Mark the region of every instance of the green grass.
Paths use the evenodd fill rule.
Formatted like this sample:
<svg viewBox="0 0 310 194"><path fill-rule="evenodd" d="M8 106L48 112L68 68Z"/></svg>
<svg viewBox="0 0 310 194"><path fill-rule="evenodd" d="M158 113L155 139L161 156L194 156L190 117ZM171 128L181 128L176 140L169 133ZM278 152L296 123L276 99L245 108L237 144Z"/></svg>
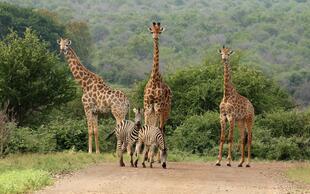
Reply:
<svg viewBox="0 0 310 194"><path fill-rule="evenodd" d="M10 155L4 159L0 159L0 193L22 193L29 192L40 189L45 186L53 183L53 175L57 174L61 174L71 172L80 169L92 164L104 161L114 161L117 159L111 154L99 154L101 155L93 154L70 152L64 152L62 153L36 154L24 154Z"/></svg>
<svg viewBox="0 0 310 194"><path fill-rule="evenodd" d="M288 177L292 180L302 182L308 184L310 184L310 163L308 163L300 166L289 169L286 173Z"/></svg>

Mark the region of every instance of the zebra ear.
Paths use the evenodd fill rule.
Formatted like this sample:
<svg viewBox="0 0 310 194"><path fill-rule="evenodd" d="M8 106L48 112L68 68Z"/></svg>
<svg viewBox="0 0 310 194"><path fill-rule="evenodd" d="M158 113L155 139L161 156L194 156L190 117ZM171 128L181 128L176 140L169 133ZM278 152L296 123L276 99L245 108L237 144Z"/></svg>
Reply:
<svg viewBox="0 0 310 194"><path fill-rule="evenodd" d="M133 112L136 113L137 113L137 109L135 108L133 108Z"/></svg>

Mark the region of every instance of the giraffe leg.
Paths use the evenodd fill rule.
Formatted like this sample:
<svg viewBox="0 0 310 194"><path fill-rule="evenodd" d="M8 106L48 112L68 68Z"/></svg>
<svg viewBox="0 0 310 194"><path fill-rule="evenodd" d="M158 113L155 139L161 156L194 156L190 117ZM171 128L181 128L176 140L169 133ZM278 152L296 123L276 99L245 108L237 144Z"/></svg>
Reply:
<svg viewBox="0 0 310 194"><path fill-rule="evenodd" d="M233 142L234 138L233 137L235 121L233 118L229 118L230 127L229 134L229 138L228 136L229 140L228 153L227 162L227 166L231 166L231 162L232 158L231 154L232 150Z"/></svg>
<svg viewBox="0 0 310 194"><path fill-rule="evenodd" d="M221 113L220 119L221 127L220 142L219 148L218 161L216 163L217 167L218 166L222 165L220 164L222 159L222 155L223 145L225 141L225 137L226 121L226 116L225 116L222 114Z"/></svg>
<svg viewBox="0 0 310 194"><path fill-rule="evenodd" d="M241 157L240 161L238 165L238 167L242 167L244 161L244 157L245 141L245 124L243 120L242 121L238 121L237 123L238 125L239 131L241 142L240 141L241 145Z"/></svg>
<svg viewBox="0 0 310 194"><path fill-rule="evenodd" d="M99 144L98 135L98 116L97 114L93 114L92 121L94 134L95 138L96 154L99 154L100 152Z"/></svg>
<svg viewBox="0 0 310 194"><path fill-rule="evenodd" d="M87 120L88 132L88 153L92 153L92 144L93 128L92 113L92 112L86 108L84 108L85 110Z"/></svg>
<svg viewBox="0 0 310 194"><path fill-rule="evenodd" d="M246 154L248 154L246 167L250 167L251 151L252 135L253 119L253 117L252 117L245 123L247 124L248 134L247 145L248 151L247 149L248 153Z"/></svg>

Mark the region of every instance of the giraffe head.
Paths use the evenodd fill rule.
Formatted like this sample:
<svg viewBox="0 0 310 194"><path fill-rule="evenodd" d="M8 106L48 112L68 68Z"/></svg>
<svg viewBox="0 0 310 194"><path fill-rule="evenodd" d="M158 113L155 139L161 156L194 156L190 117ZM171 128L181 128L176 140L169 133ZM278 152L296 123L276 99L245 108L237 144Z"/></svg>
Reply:
<svg viewBox="0 0 310 194"><path fill-rule="evenodd" d="M161 27L159 22L155 23L157 22L153 22L153 25L147 29L152 33L154 39L155 38L159 38L159 34L160 34L166 29L162 27Z"/></svg>
<svg viewBox="0 0 310 194"><path fill-rule="evenodd" d="M60 52L64 53L65 54L67 53L68 49L71 44L71 40L67 39L59 38L61 39L57 40L58 45L59 43L60 48Z"/></svg>
<svg viewBox="0 0 310 194"><path fill-rule="evenodd" d="M220 54L223 61L227 61L229 59L230 55L232 55L234 52L228 48L223 45L224 46L220 49L219 50L219 54Z"/></svg>
<svg viewBox="0 0 310 194"><path fill-rule="evenodd" d="M144 109L137 108L139 109L134 108L133 111L135 114L135 125L136 125L140 128L142 124L143 110Z"/></svg>

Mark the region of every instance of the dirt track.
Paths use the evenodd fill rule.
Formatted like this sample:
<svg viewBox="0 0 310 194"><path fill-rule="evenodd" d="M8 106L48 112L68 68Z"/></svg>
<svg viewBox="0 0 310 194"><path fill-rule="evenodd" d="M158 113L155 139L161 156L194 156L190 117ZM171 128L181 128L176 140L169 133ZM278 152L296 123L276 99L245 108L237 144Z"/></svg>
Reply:
<svg viewBox="0 0 310 194"><path fill-rule="evenodd" d="M49 187L37 193L130 193L134 194L143 193L165 193L174 194L187 193L191 194L198 193L262 193L299 193L302 191L297 188L295 184L288 182L286 178L282 175L283 170L293 165L288 163L253 163L251 168L238 168L235 162L232 167L221 166L217 167L212 163L176 163L170 162L166 170L161 168L159 164L155 164L153 169L148 168L144 169L140 166L139 168L132 168L127 166L122 168L118 167L116 163L104 163L99 165L93 166L72 175L68 175L56 181L55 185ZM303 187L303 192L307 191Z"/></svg>

